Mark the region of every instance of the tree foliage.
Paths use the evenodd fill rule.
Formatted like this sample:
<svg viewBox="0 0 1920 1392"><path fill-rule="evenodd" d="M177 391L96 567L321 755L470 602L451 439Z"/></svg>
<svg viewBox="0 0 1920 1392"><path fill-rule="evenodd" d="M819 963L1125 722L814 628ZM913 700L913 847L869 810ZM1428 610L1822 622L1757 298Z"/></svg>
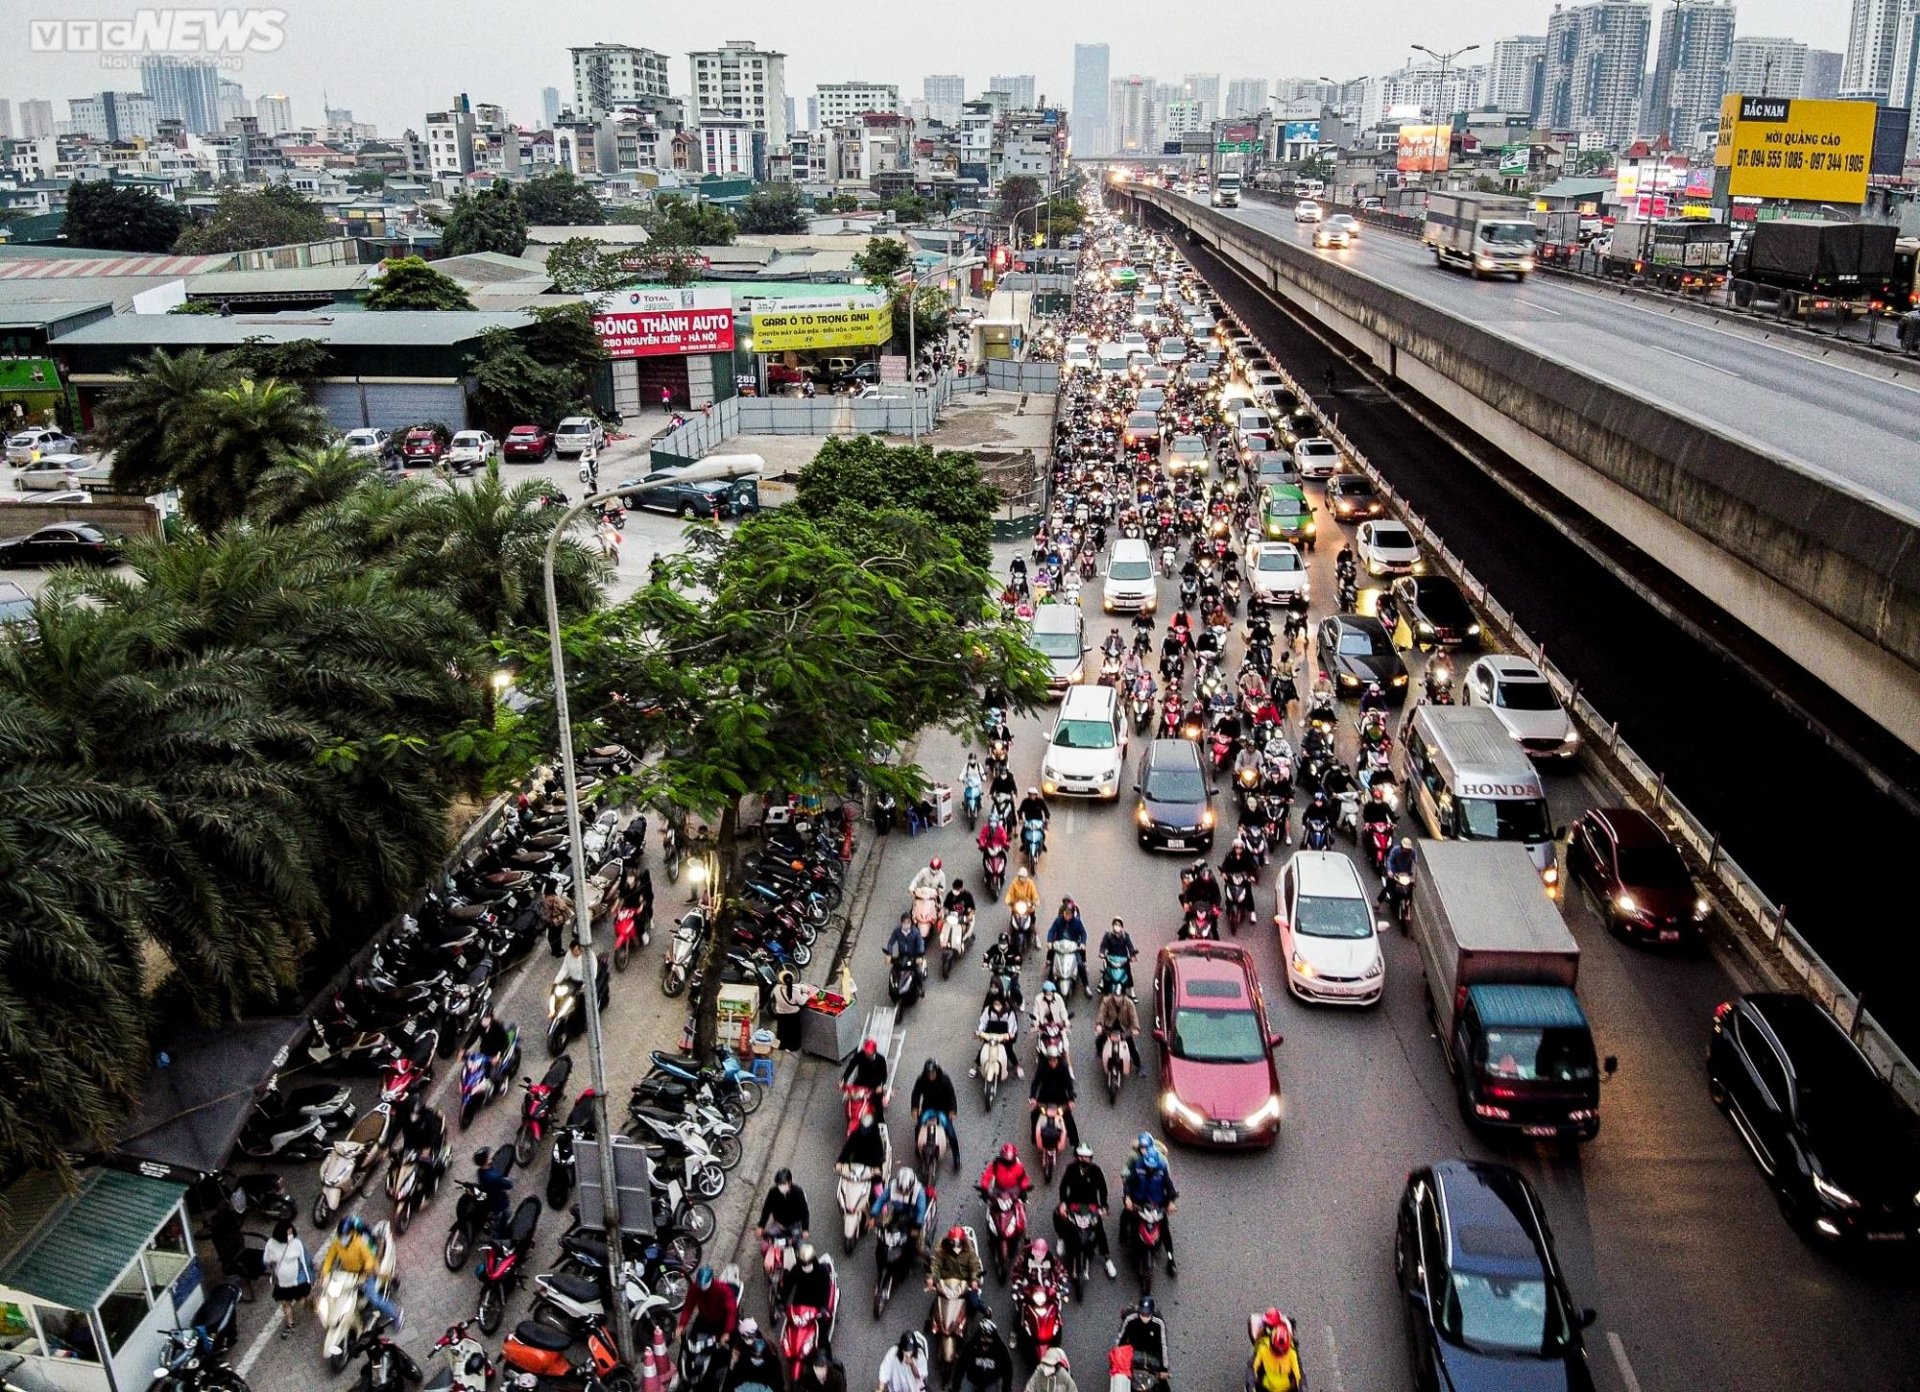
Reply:
<svg viewBox="0 0 1920 1392"><path fill-rule="evenodd" d="M331 360L330 350L322 341L313 339L298 339L280 343L271 342L263 336L250 336L224 356L242 375L255 378L274 378L296 385L311 398L317 379L324 375Z"/></svg>
<svg viewBox="0 0 1920 1392"><path fill-rule="evenodd" d="M590 237L576 237L560 242L549 250L545 266L557 292L570 294L603 292L615 289L634 280L634 274L623 266L621 253L607 251L599 241Z"/></svg>
<svg viewBox="0 0 1920 1392"><path fill-rule="evenodd" d="M62 230L65 246L139 253L163 253L172 249L182 230L186 216L179 207L141 188L115 185L104 179L73 182L69 187Z"/></svg>
<svg viewBox="0 0 1920 1392"><path fill-rule="evenodd" d="M745 200L738 218L738 231L754 234L803 234L808 228L808 211L798 187L790 182L759 186Z"/></svg>
<svg viewBox="0 0 1920 1392"><path fill-rule="evenodd" d="M1029 206L1042 201L1043 189L1039 182L1030 176L1017 175L1006 178L1001 182L994 214L996 221L1005 224L1019 221L1022 226L1031 226L1033 213Z"/></svg>
<svg viewBox="0 0 1920 1392"><path fill-rule="evenodd" d="M890 199L882 206L893 214L900 223L918 223L928 221L934 214L934 206L931 200L917 193L902 193Z"/></svg>
<svg viewBox="0 0 1920 1392"><path fill-rule="evenodd" d="M663 247L728 246L735 241L738 230L735 220L727 211L712 203L692 200L680 195L661 195L653 202L650 219L643 223L652 242Z"/></svg>
<svg viewBox="0 0 1920 1392"><path fill-rule="evenodd" d="M189 227L181 233L172 250L179 254L197 255L271 247L319 240L328 236L331 228L320 206L285 184L271 184L258 193L232 187L223 190L212 214L205 222Z"/></svg>
<svg viewBox="0 0 1920 1392"><path fill-rule="evenodd" d="M985 482L972 452L933 449L927 446L892 446L874 436L845 436L829 439L799 474L795 505L806 515L817 520L904 508L918 513L958 544L962 556L971 564L985 568L991 565L991 523L1000 498Z"/></svg>
<svg viewBox="0 0 1920 1392"><path fill-rule="evenodd" d="M866 280L875 284L883 284L890 281L911 264L911 251L905 242L893 237L870 237L864 250L853 258L853 268Z"/></svg>
<svg viewBox="0 0 1920 1392"><path fill-rule="evenodd" d="M947 292L938 286L921 286L915 289L905 284L895 284L890 293L893 339L903 346L908 340L908 316L910 304L913 317L913 335L919 344L932 344L943 340L951 318L952 304Z"/></svg>
<svg viewBox="0 0 1920 1392"><path fill-rule="evenodd" d="M382 273L365 294L364 303L369 310L471 310L473 306L465 291L453 279L438 271L419 256L388 259L382 263Z"/></svg>
<svg viewBox="0 0 1920 1392"><path fill-rule="evenodd" d="M441 246L444 255L451 256L490 252L518 257L526 246L528 221L512 185L503 179L490 186L473 193L463 192L455 194L443 225Z"/></svg>
<svg viewBox="0 0 1920 1392"><path fill-rule="evenodd" d="M470 393L471 410L492 433L502 434L516 424L535 422L551 429L562 417L592 408L591 389L596 372L607 356L585 305L574 304L535 311L535 324L527 330L491 329L481 334L479 350L467 360L474 380Z"/></svg>
<svg viewBox="0 0 1920 1392"><path fill-rule="evenodd" d="M606 221L605 212L589 187L569 170L558 170L526 180L517 187L516 194L526 223L531 226L601 225Z"/></svg>

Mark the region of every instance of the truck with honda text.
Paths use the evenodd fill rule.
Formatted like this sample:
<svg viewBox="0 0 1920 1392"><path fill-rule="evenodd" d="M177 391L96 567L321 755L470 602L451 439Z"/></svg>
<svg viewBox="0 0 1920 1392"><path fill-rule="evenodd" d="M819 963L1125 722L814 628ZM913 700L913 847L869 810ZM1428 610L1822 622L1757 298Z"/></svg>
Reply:
<svg viewBox="0 0 1920 1392"><path fill-rule="evenodd" d="M1454 1081L1461 1115L1471 1126L1534 1137L1588 1140L1598 1133L1602 1072L1585 1012L1576 992L1580 950L1523 848L1508 842L1421 842L1413 891L1413 937L1419 952L1432 1019ZM1610 1056L1603 1066L1609 1076L1617 1065Z"/></svg>
<svg viewBox="0 0 1920 1392"><path fill-rule="evenodd" d="M1522 282L1536 266L1537 233L1527 201L1507 195L1470 191L1436 191L1429 193L1421 240L1435 255L1436 264L1459 266L1477 278L1507 274Z"/></svg>

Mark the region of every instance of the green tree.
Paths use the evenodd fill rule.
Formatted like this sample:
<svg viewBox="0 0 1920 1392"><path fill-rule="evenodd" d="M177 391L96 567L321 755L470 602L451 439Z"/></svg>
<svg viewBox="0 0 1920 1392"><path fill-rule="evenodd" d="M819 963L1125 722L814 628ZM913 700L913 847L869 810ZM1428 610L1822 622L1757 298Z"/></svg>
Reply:
<svg viewBox="0 0 1920 1392"><path fill-rule="evenodd" d="M241 345L222 356L242 375L256 379L272 377L296 385L311 398L318 379L325 374L331 359L330 351L324 342L314 339L295 339L280 343L271 342L263 336L248 336Z"/></svg>
<svg viewBox="0 0 1920 1392"><path fill-rule="evenodd" d="M104 422L98 429L103 449L113 454L112 485L116 493L142 497L167 487L193 454L201 431L206 396L232 384L237 377L226 358L195 348L174 355L159 350L133 361L128 381L110 394L103 406Z"/></svg>
<svg viewBox="0 0 1920 1392"><path fill-rule="evenodd" d="M841 213L848 213L857 211L860 206L858 197L851 194L837 194L823 204L823 210Z"/></svg>
<svg viewBox="0 0 1920 1392"><path fill-rule="evenodd" d="M972 452L934 449L927 446L892 446L875 436L843 436L829 439L798 475L795 504L803 514L820 521L896 509L909 509L926 518L939 532L954 539L970 565L991 567L991 525L1000 500L995 490L985 483Z"/></svg>
<svg viewBox="0 0 1920 1392"><path fill-rule="evenodd" d="M454 280L433 268L419 256L388 259L382 263L382 273L365 294L364 303L369 310L471 310L473 306L465 291Z"/></svg>
<svg viewBox="0 0 1920 1392"><path fill-rule="evenodd" d="M536 307L531 312L534 322L525 335L528 351L538 363L572 373L578 391L584 394L590 389L594 375L608 359L603 342L593 324L591 311L585 304L571 303L556 306Z"/></svg>
<svg viewBox="0 0 1920 1392"><path fill-rule="evenodd" d="M186 216L177 205L163 200L142 188L117 186L104 179L72 182L68 190L62 233L65 246L139 253L162 253L170 250L182 231Z"/></svg>
<svg viewBox="0 0 1920 1392"><path fill-rule="evenodd" d="M575 237L561 242L550 249L545 265L556 291L563 293L589 293L609 291L631 282L635 276L623 267L621 254L604 250L602 243L591 237Z"/></svg>
<svg viewBox="0 0 1920 1392"><path fill-rule="evenodd" d="M166 312L173 315L197 315L216 316L220 314L220 303L210 300L189 300L173 307Z"/></svg>
<svg viewBox="0 0 1920 1392"><path fill-rule="evenodd" d="M557 170L551 173L533 177L518 186L516 193L526 223L531 226L601 225L606 221L605 212L589 187L568 170Z"/></svg>
<svg viewBox="0 0 1920 1392"><path fill-rule="evenodd" d="M319 445L324 437L325 419L296 386L269 379L244 378L231 386L201 393L191 418L199 434L181 449L168 480L181 489L183 515L203 532L216 533L240 516L255 485L282 457Z"/></svg>
<svg viewBox="0 0 1920 1392"><path fill-rule="evenodd" d="M790 182L762 186L750 192L741 209L737 225L740 231L755 234L803 234L808 228L808 213L798 186Z"/></svg>
<svg viewBox="0 0 1920 1392"><path fill-rule="evenodd" d="M478 348L466 361L472 380L468 404L473 415L495 435L502 435L515 424L536 422L549 428L584 404L582 387L577 374L539 362L516 331L505 327L483 331Z"/></svg>
<svg viewBox="0 0 1920 1392"><path fill-rule="evenodd" d="M994 214L995 221L1003 225L1015 223L1031 231L1038 210L1031 207L1041 201L1044 190L1037 180L1029 176L1017 175L1004 179L1001 183Z"/></svg>
<svg viewBox="0 0 1920 1392"><path fill-rule="evenodd" d="M340 502L380 473L378 460L350 454L342 443L333 443L321 447L289 452L257 479L245 507L249 519L270 526L287 526L319 508Z"/></svg>
<svg viewBox="0 0 1920 1392"><path fill-rule="evenodd" d="M483 252L494 252L518 257L526 246L528 223L512 185L499 179L491 186L474 193L456 192L443 225L441 251L448 257Z"/></svg>
<svg viewBox="0 0 1920 1392"><path fill-rule="evenodd" d="M952 304L946 291L936 286L921 286L915 289L906 284L895 284L890 293L893 339L903 346L908 340L908 310L911 303L913 318L913 337L921 345L943 341L951 318Z"/></svg>
<svg viewBox="0 0 1920 1392"><path fill-rule="evenodd" d="M870 283L884 284L906 269L911 264L911 252L905 241L892 237L870 237L865 249L853 258L853 269Z"/></svg>
<svg viewBox="0 0 1920 1392"><path fill-rule="evenodd" d="M678 195L661 195L655 200L653 220L647 224L650 240L663 247L728 246L735 241L738 229L733 216L715 204L691 200Z"/></svg>
<svg viewBox="0 0 1920 1392"><path fill-rule="evenodd" d="M646 226L652 220L652 209L646 205L638 204L630 204L612 207L605 209L606 220L609 224Z"/></svg>
<svg viewBox="0 0 1920 1392"><path fill-rule="evenodd" d="M930 200L916 193L903 193L889 200L881 206L893 213L900 223L919 223L928 221L933 215L934 207Z"/></svg>
<svg viewBox="0 0 1920 1392"><path fill-rule="evenodd" d="M330 235L330 224L319 206L285 184L269 184L263 191L253 192L231 187L223 190L209 219L182 232L172 249L179 255L199 255L286 245L320 240Z"/></svg>

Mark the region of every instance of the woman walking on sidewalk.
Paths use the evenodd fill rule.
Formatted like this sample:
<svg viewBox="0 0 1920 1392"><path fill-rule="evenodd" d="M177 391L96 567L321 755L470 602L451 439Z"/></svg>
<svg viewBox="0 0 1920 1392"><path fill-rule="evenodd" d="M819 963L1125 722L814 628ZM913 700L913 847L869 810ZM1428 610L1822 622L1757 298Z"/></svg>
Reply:
<svg viewBox="0 0 1920 1392"><path fill-rule="evenodd" d="M292 1218L284 1218L277 1225L263 1252L263 1264L272 1281L274 1301L280 1306L283 1319L282 1338L288 1337L294 1329L298 1306L308 1298L312 1289L312 1271L310 1259Z"/></svg>

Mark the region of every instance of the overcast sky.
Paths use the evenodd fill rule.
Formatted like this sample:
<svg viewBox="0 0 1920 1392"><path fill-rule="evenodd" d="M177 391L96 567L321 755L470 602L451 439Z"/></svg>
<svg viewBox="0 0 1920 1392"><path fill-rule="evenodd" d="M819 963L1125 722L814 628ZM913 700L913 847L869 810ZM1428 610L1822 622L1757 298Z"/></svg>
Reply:
<svg viewBox="0 0 1920 1392"><path fill-rule="evenodd" d="M1408 60L1414 42L1442 51L1520 33L1544 34L1552 0L1156 0L939 6L920 0L872 3L741 0L708 6L601 0L276 0L268 9L284 12L283 41L275 51L243 53L232 76L248 94L286 93L299 123L318 123L322 97L389 132L420 128L424 111L444 108L459 92L504 106L519 125L538 124L543 86L571 92L568 46L607 41L650 47L670 55L673 91L686 91L688 51L742 38L788 54L787 83L803 121L805 98L816 84L854 78L899 84L903 98L917 97L928 72L961 72L971 94L996 74L1034 73L1047 100L1069 105L1073 44L1104 41L1111 46L1111 74L1145 73L1171 80L1193 71L1236 77L1326 76L1339 80L1392 70ZM54 98L56 119L67 119L66 98L105 89L138 90L137 64L118 71L98 55L33 51L31 21L129 18L142 8L116 0L6 0L0 20L0 98ZM1738 0L1740 35L1788 35L1820 48L1844 48L1848 0ZM184 6L227 8L236 0L184 0Z"/></svg>

